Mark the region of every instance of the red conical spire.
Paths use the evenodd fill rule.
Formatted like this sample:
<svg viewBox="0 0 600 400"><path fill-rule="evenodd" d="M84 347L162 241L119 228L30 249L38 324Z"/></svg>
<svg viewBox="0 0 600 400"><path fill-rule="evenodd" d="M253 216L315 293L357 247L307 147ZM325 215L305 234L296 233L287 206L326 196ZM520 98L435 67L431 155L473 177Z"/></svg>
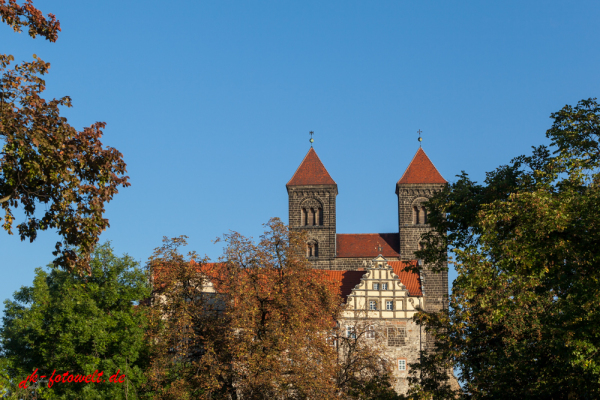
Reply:
<svg viewBox="0 0 600 400"><path fill-rule="evenodd" d="M445 184L447 182L441 175L435 167L422 148L419 148L405 172L397 183L398 185L403 184Z"/></svg>
<svg viewBox="0 0 600 400"><path fill-rule="evenodd" d="M322 185L336 185L336 184L327 171L312 146L307 154L291 179L286 186Z"/></svg>

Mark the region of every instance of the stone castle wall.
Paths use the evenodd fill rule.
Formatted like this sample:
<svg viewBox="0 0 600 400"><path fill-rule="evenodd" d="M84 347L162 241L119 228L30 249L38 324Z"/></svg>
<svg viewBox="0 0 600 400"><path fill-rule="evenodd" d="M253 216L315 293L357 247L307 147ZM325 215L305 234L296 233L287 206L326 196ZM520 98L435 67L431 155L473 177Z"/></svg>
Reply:
<svg viewBox="0 0 600 400"><path fill-rule="evenodd" d="M306 232L309 240L316 240L319 246L318 257L308 257L314 268L318 269L337 270L366 271L373 257L336 258L336 207L337 185L321 185L319 186L288 186L289 202L289 225L291 230ZM417 362L420 349L433 349L434 344L430 336L406 314L392 318L386 318L381 311L375 322L379 333L372 339L374 344L383 346L386 358L395 365L394 372L395 388L398 393L405 393L408 388L407 379L411 363ZM421 235L431 229L425 218L427 199L444 188L445 184L397 184L400 257L388 257L386 261L414 260ZM423 295L419 303L426 311L440 311L448 308L448 272L435 273L425 265L420 275ZM303 204L322 204L323 213L321 225L303 225L301 212ZM404 341L388 341L388 328L401 328L405 335ZM406 360L406 370L401 371L398 367L399 359ZM339 321L343 324L358 323L356 318ZM415 216L415 207L421 212L418 224ZM372 317L368 316L361 321L371 323ZM353 293L360 289L354 288Z"/></svg>

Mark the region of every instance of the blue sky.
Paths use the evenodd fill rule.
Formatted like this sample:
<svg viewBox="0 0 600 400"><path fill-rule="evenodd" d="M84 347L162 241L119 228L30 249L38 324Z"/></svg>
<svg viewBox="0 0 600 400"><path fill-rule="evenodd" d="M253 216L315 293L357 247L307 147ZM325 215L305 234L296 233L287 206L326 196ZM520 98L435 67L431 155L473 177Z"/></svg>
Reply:
<svg viewBox="0 0 600 400"><path fill-rule="evenodd" d="M262 231L262 224L275 215L287 222L287 195L285 187L309 148L308 131L315 130L315 149L340 189L337 201L337 230L341 233L394 232L398 230L395 185L418 148L416 130L423 130L423 148L445 178L450 181L463 169L479 182L491 170L530 150L531 146L546 143L545 131L551 126L550 113L600 93L600 3L596 1L306 1L61 1L37 0L33 3L44 12L56 14L64 30L55 44L14 32L0 24L0 52L14 54L17 60L31 59L33 53L52 64L47 80L47 97L72 96L74 107L63 112L78 130L97 121L108 122L103 142L123 152L132 186L122 190L106 208L111 227L101 237L110 240L118 253L128 253L143 264L164 236L189 235L190 249L217 259L222 249L210 241L231 229L256 238ZM57 234L44 231L33 244L0 234L0 299L8 298L22 285L31 285L35 267L48 264Z"/></svg>

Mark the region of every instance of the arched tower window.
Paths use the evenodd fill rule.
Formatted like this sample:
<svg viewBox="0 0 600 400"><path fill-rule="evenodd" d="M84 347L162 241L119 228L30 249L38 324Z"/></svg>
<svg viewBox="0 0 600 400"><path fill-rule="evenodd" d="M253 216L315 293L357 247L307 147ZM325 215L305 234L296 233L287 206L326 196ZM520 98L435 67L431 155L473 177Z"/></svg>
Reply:
<svg viewBox="0 0 600 400"><path fill-rule="evenodd" d="M422 214L422 218L423 224L427 224L428 222L428 216L426 207L422 206L421 208Z"/></svg>
<svg viewBox="0 0 600 400"><path fill-rule="evenodd" d="M312 241L308 243L307 242L306 254L307 252L307 257L318 257L318 244L316 241Z"/></svg>
<svg viewBox="0 0 600 400"><path fill-rule="evenodd" d="M323 226L323 209L321 205L306 206L303 206L300 211L301 213L301 219L300 226Z"/></svg>
<svg viewBox="0 0 600 400"><path fill-rule="evenodd" d="M413 223L416 224L420 224L420 211L419 207L415 206L413 208Z"/></svg>

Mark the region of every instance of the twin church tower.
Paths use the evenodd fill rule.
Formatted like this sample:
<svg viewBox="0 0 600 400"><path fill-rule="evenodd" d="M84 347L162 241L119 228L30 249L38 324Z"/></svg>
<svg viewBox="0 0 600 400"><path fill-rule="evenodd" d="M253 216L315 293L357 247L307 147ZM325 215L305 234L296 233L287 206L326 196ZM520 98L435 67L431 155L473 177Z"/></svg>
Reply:
<svg viewBox="0 0 600 400"><path fill-rule="evenodd" d="M361 271L372 260L380 255L390 262L405 262L416 261L414 253L418 248L421 235L432 228L428 226L426 201L435 193L441 190L447 183L420 147L394 188L398 198L398 232L388 233L348 234L339 234L336 230L336 197L338 193L337 185L329 174L313 148L311 148L286 186L289 198L289 228L293 231L306 231L308 239L306 247L306 256L315 269L343 271ZM439 310L445 306L444 300L448 292L448 283L447 272L433 273L424 268L418 279L425 299L426 309Z"/></svg>

